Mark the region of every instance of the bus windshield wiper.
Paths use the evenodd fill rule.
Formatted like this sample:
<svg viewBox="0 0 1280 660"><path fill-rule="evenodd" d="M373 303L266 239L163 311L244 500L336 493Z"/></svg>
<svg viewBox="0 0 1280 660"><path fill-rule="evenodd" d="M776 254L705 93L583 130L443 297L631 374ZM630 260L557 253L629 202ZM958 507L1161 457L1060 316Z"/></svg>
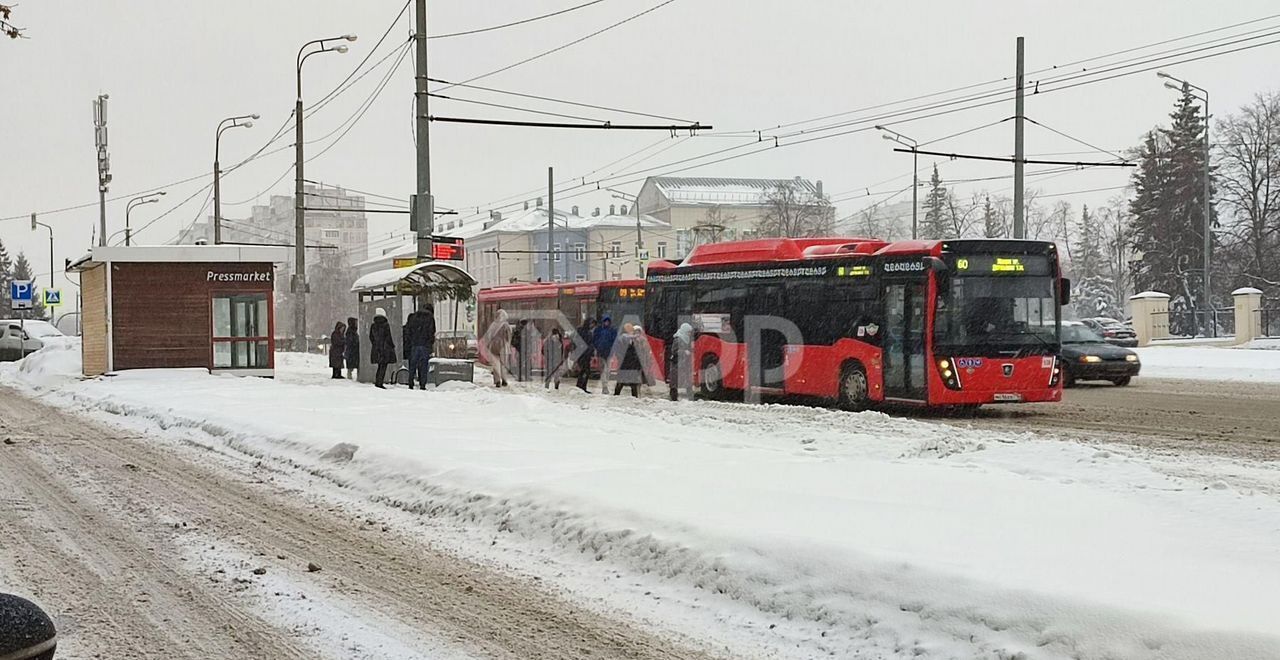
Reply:
<svg viewBox="0 0 1280 660"><path fill-rule="evenodd" d="M1038 334L1032 331L1023 332L1007 330L997 330L987 333L989 335L995 335L1015 337L1023 337L1028 336L1033 338L1037 341L1051 354L1055 353L1053 345ZM1026 347L1018 349L1014 356L1015 358L1021 357Z"/></svg>

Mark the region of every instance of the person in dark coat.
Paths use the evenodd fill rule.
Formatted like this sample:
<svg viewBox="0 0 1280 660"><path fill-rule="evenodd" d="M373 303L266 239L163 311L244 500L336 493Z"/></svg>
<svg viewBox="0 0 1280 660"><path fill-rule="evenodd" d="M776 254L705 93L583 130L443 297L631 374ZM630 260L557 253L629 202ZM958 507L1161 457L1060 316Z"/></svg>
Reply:
<svg viewBox="0 0 1280 660"><path fill-rule="evenodd" d="M592 341L592 345L599 360L601 387L602 393L608 393L608 382L610 374L610 360L614 346L618 338L617 330L613 327L610 316L606 315L601 320L599 324L595 329Z"/></svg>
<svg viewBox="0 0 1280 660"><path fill-rule="evenodd" d="M591 363L594 353L594 349L592 345L596 323L594 319L589 318L584 320L583 324L577 329L578 341L576 362L577 374L576 386L584 392L588 392L587 386L591 369Z"/></svg>
<svg viewBox="0 0 1280 660"><path fill-rule="evenodd" d="M645 340L635 328L629 323L624 325L624 331L618 342L617 351L620 357L619 366L614 392L615 397L620 395L624 385L629 386L633 397L639 397L639 385L646 383L645 364L642 356L645 352L639 343Z"/></svg>
<svg viewBox="0 0 1280 660"><path fill-rule="evenodd" d="M348 317L345 338L345 349L344 358L346 366L346 379L352 379L354 373L359 369L360 355L360 349L358 327L358 322L356 318L352 317Z"/></svg>
<svg viewBox="0 0 1280 660"><path fill-rule="evenodd" d="M692 359L694 334L692 326L688 323L683 323L676 332L666 348L666 353L665 373L669 389L669 396L672 401L678 401L683 393L687 399L693 399Z"/></svg>
<svg viewBox="0 0 1280 660"><path fill-rule="evenodd" d="M420 389L425 389L429 376L429 366L434 344L436 330L433 306L425 305L422 309L410 314L404 329L404 354L409 363L409 386L411 390L416 379Z"/></svg>
<svg viewBox="0 0 1280 660"><path fill-rule="evenodd" d="M57 632L53 621L40 607L28 600L12 594L0 593L0 658L13 658L23 660L53 660L58 642Z"/></svg>
<svg viewBox="0 0 1280 660"><path fill-rule="evenodd" d="M341 322L337 322L330 337L329 354L329 365L332 370L332 379L343 379L342 372L345 350L345 324Z"/></svg>
<svg viewBox="0 0 1280 660"><path fill-rule="evenodd" d="M512 335L512 345L516 353L516 381L525 382L531 379L533 351L530 344L533 339L534 326L530 324L528 319L520 319Z"/></svg>
<svg viewBox="0 0 1280 660"><path fill-rule="evenodd" d="M544 388L549 388L553 382L555 389L559 390L561 377L564 369L564 337L559 326L554 326L549 335L543 343L542 350L544 369Z"/></svg>
<svg viewBox="0 0 1280 660"><path fill-rule="evenodd" d="M396 352L390 326L384 309L377 307L373 322L369 330L369 337L371 345L371 360L377 367L375 378L375 387L385 389L384 382L388 365L396 361Z"/></svg>

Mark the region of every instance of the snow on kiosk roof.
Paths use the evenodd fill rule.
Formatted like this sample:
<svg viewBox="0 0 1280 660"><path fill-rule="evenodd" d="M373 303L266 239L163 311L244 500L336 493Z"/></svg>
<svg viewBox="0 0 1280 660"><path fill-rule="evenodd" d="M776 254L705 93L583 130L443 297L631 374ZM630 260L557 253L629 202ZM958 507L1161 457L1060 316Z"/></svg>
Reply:
<svg viewBox="0 0 1280 660"><path fill-rule="evenodd" d="M79 274L82 294L82 371L87 377L131 369L153 369L200 368L239 375L274 376L274 298L275 264L288 260L287 247L230 245L203 246L179 245L171 246L96 246L66 269Z"/></svg>

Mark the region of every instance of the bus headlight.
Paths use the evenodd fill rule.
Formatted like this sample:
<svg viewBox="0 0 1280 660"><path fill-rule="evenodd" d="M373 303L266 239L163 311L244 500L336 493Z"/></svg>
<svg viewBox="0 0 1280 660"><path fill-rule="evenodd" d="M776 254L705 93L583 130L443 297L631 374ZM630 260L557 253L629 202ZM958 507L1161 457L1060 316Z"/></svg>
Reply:
<svg viewBox="0 0 1280 660"><path fill-rule="evenodd" d="M1099 356L1089 355L1085 355L1080 358L1081 363L1098 363L1103 360Z"/></svg>
<svg viewBox="0 0 1280 660"><path fill-rule="evenodd" d="M959 378L957 373L953 371L951 361L947 359L940 359L937 363L944 384L948 389L957 390L961 389Z"/></svg>

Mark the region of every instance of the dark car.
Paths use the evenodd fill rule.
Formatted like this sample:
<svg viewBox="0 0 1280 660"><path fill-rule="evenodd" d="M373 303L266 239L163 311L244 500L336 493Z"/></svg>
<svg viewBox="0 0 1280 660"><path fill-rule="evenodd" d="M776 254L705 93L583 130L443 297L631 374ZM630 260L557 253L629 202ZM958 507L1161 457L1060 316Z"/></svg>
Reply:
<svg viewBox="0 0 1280 660"><path fill-rule="evenodd" d="M1132 327L1118 320L1105 317L1082 319L1083 324L1096 332L1108 343L1118 346L1127 347L1136 347L1138 343L1136 333Z"/></svg>
<svg viewBox="0 0 1280 660"><path fill-rule="evenodd" d="M1096 332L1083 324L1063 322L1061 334L1061 355L1064 371L1064 383L1068 388L1078 381L1105 380L1124 387L1139 373L1141 365L1136 352L1109 343Z"/></svg>

